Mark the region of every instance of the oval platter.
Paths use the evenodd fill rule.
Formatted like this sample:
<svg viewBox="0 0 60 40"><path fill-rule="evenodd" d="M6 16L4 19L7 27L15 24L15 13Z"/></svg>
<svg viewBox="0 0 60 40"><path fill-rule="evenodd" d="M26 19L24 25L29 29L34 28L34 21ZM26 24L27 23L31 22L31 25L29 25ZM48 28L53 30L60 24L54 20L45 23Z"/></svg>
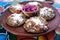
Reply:
<svg viewBox="0 0 60 40"><path fill-rule="evenodd" d="M43 6L52 8L55 12L56 14L55 18L48 22L49 28L51 28L47 31L43 33L35 34L29 33L24 30L23 25L20 27L15 28L10 26L6 24L6 20L8 16L12 14L9 9L9 8L5 11L3 12L2 17L2 25L4 29L11 33L16 34L14 35L26 36L38 36L49 33L51 31L56 29L57 27L57 26L59 19L59 12L53 7L49 4L42 2L38 2L41 3ZM24 4L23 5L29 2L20 2L20 4Z"/></svg>

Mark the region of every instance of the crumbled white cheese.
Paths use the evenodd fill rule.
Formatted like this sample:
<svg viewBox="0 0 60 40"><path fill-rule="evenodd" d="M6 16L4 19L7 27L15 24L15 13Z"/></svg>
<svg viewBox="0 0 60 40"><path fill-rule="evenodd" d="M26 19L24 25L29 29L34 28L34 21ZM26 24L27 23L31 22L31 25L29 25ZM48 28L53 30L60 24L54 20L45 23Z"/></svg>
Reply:
<svg viewBox="0 0 60 40"><path fill-rule="evenodd" d="M30 19L37 24L35 25L44 25L41 20L43 20L37 17L34 18Z"/></svg>
<svg viewBox="0 0 60 40"><path fill-rule="evenodd" d="M18 10L22 9L22 5L20 4L15 4L17 5L12 5L12 7L16 9L17 10Z"/></svg>
<svg viewBox="0 0 60 40"><path fill-rule="evenodd" d="M21 22L25 19L22 18L22 14L11 14L14 16L12 17L15 23L16 19L17 20Z"/></svg>
<svg viewBox="0 0 60 40"><path fill-rule="evenodd" d="M13 21L13 23L17 23L17 21Z"/></svg>
<svg viewBox="0 0 60 40"><path fill-rule="evenodd" d="M45 17L53 18L55 14L54 15L54 10L53 9L48 7L43 7L45 8L41 8L40 11L40 16Z"/></svg>
<svg viewBox="0 0 60 40"><path fill-rule="evenodd" d="M40 3L36 2L29 2L28 4L34 5L38 5Z"/></svg>

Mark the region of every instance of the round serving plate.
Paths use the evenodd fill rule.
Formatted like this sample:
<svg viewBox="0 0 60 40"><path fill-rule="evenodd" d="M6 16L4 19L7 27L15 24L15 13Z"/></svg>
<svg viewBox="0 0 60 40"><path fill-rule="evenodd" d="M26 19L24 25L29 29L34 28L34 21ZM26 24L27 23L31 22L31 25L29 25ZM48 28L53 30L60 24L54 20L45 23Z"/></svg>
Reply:
<svg viewBox="0 0 60 40"><path fill-rule="evenodd" d="M3 28L7 30L7 31L16 35L25 36L38 36L49 33L51 31L56 29L57 27L57 26L59 19L59 12L53 7L49 4L42 2L38 2L41 3L43 6L52 8L54 10L56 14L55 18L48 22L49 28L49 30L43 33L35 34L29 33L24 30L23 25L19 27L17 27L15 28L10 26L6 24L6 20L8 16L12 14L9 9L9 8L5 11L3 12L2 17L2 24ZM29 2L22 2L19 4L24 4L24 5Z"/></svg>

